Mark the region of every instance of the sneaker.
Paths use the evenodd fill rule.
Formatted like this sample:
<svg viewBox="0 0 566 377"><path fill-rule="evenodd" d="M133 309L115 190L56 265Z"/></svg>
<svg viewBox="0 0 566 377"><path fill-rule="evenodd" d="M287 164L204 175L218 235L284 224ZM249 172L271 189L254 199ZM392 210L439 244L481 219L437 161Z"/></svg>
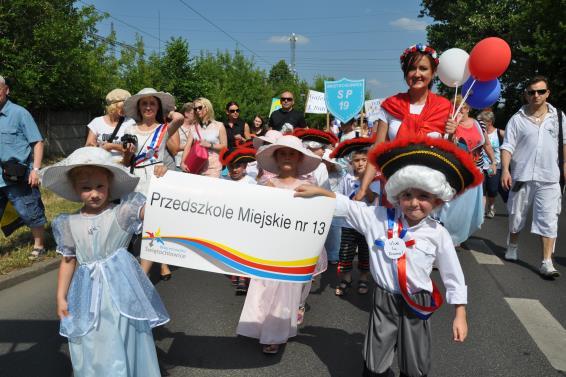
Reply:
<svg viewBox="0 0 566 377"><path fill-rule="evenodd" d="M495 215L495 211L494 208L491 208L487 211L486 216L488 218L493 219Z"/></svg>
<svg viewBox="0 0 566 377"><path fill-rule="evenodd" d="M46 253L46 252L45 248L34 248L30 253L28 257L29 260L36 260L45 255Z"/></svg>
<svg viewBox="0 0 566 377"><path fill-rule="evenodd" d="M504 258L507 260L513 260L513 261L518 259L518 245L516 244L508 244L508 245Z"/></svg>
<svg viewBox="0 0 566 377"><path fill-rule="evenodd" d="M540 274L544 277L551 278L555 278L560 276L560 273L555 269L551 260L543 260L541 266L539 270Z"/></svg>

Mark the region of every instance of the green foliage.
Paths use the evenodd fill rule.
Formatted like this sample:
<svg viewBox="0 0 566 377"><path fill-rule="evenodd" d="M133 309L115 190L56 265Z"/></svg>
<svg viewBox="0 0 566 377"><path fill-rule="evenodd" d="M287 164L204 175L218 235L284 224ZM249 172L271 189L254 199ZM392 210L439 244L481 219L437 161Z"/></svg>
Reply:
<svg viewBox="0 0 566 377"><path fill-rule="evenodd" d="M497 112L498 126L504 126L508 119L521 106L521 95L525 81L537 74L541 74L549 77L552 93L549 101L559 107L564 108L566 103L566 80L562 66L566 51L562 39L566 33L566 0L501 0L497 1L483 0L468 1L460 0L455 1L441 0L421 0L422 14L433 18L436 22L427 28L428 38L431 44L441 52L452 47L458 47L470 52L474 45L482 39L491 36L497 36L507 41L512 49L512 62L505 74L500 78L503 87L501 107Z"/></svg>

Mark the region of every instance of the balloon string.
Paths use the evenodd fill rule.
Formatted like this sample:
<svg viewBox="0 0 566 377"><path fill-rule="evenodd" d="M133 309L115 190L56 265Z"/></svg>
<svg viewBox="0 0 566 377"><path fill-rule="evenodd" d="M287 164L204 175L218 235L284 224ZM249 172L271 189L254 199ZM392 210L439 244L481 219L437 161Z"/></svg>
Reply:
<svg viewBox="0 0 566 377"><path fill-rule="evenodd" d="M456 103L457 96L458 92L458 87L460 86L456 85L455 90L453 105L451 116L452 117L454 116Z"/></svg>
<svg viewBox="0 0 566 377"><path fill-rule="evenodd" d="M475 79L471 84L462 100L462 101L455 112L454 112L452 116L452 120L455 120L456 116L460 111L462 107L467 99L476 81Z"/></svg>

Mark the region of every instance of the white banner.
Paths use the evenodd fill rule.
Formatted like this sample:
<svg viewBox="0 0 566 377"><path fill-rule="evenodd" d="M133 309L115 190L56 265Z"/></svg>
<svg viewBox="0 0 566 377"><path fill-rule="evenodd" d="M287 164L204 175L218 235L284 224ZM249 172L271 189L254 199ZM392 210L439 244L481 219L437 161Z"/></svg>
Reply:
<svg viewBox="0 0 566 377"><path fill-rule="evenodd" d="M369 100L365 101L365 109L366 117L371 118L376 116L379 111L381 107L381 103L384 99L371 99L373 100Z"/></svg>
<svg viewBox="0 0 566 377"><path fill-rule="evenodd" d="M141 258L167 264L225 274L301 283L310 281L329 229L334 209L334 199L320 197L307 199L293 197L294 191L239 183L231 181L177 172L168 172L165 177L151 180L145 212Z"/></svg>
<svg viewBox="0 0 566 377"><path fill-rule="evenodd" d="M320 114L326 114L327 110L325 98L325 93L312 90L309 90L306 103L305 109L305 113Z"/></svg>

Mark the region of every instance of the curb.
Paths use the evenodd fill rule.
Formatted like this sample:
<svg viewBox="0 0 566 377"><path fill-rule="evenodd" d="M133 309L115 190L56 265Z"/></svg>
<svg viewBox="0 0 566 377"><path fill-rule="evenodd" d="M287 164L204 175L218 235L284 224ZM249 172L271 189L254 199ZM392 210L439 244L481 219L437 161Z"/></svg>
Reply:
<svg viewBox="0 0 566 377"><path fill-rule="evenodd" d="M8 288L36 277L40 275L53 270L57 268L60 262L59 258L54 257L47 260L37 262L30 266L22 269L13 271L7 274L0 277L0 290Z"/></svg>

